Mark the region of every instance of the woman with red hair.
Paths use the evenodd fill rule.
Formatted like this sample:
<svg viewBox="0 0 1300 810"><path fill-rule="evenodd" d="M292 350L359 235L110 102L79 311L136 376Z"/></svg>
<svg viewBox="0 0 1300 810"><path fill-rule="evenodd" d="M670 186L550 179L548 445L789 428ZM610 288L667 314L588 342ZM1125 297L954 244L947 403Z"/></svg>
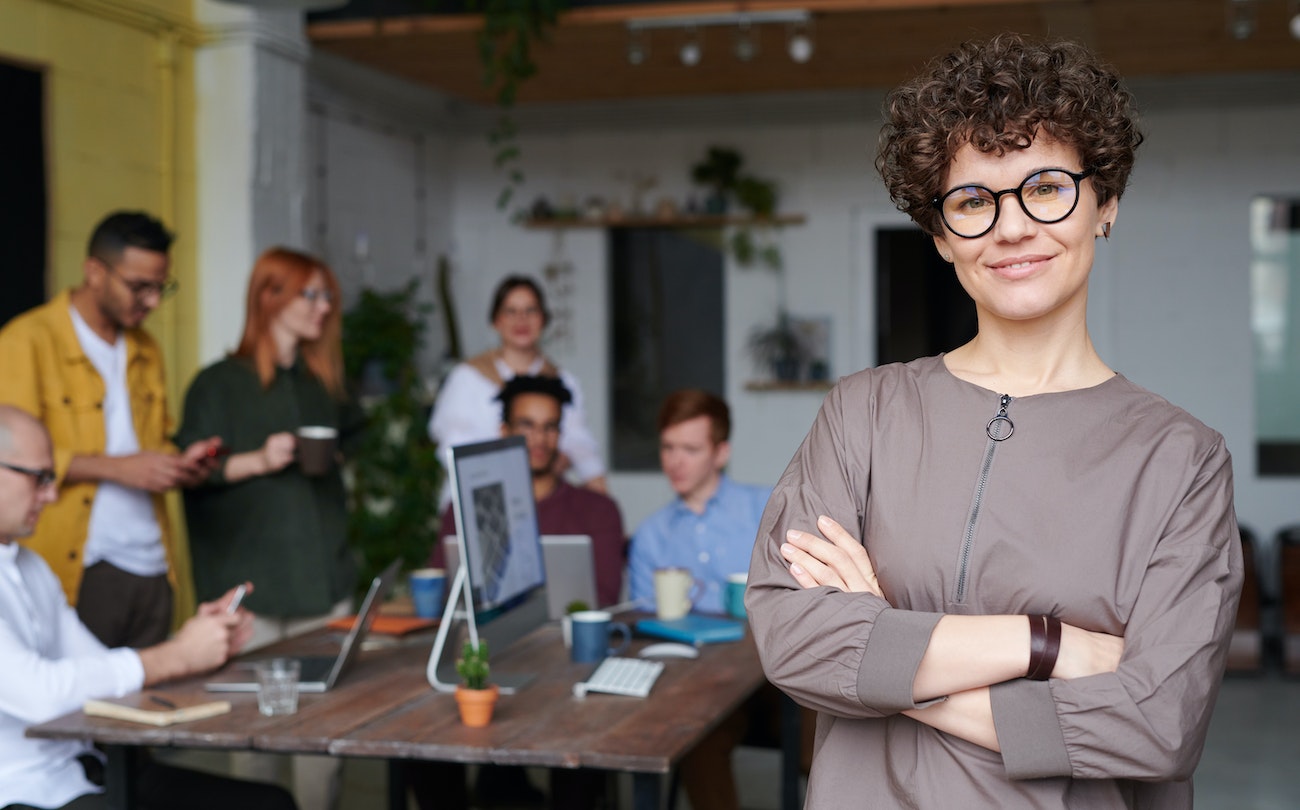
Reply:
<svg viewBox="0 0 1300 810"><path fill-rule="evenodd" d="M343 437L359 424L358 413L350 406L343 384L337 281L328 267L310 255L279 247L265 251L255 264L249 283L244 333L236 352L199 372L186 394L181 435L219 436L230 454L205 483L184 493L198 598L225 592L231 582L254 581L259 587L249 598L249 608L259 615L254 645L291 634L294 625L322 620L351 595L356 571L345 541L346 516L342 478L337 464L324 475L308 476L295 464L296 430L307 425L335 428Z"/></svg>
<svg viewBox="0 0 1300 810"><path fill-rule="evenodd" d="M307 425L333 428L344 445L361 427L362 413L349 401L344 387L338 283L329 268L315 257L279 246L266 251L256 261L249 282L243 336L236 351L198 373L185 396L183 424L177 436L219 436L229 454L202 485L185 491L184 498L197 595L202 601L225 592L233 583L252 581L258 586L246 603L257 616L250 648L315 629L335 615L348 613L357 570L346 540L345 492L337 463L322 475L306 475L295 461L298 429ZM308 769L295 766L297 781L303 788ZM295 791L303 806L329 806L308 802L302 790ZM318 792L331 781L310 777Z"/></svg>

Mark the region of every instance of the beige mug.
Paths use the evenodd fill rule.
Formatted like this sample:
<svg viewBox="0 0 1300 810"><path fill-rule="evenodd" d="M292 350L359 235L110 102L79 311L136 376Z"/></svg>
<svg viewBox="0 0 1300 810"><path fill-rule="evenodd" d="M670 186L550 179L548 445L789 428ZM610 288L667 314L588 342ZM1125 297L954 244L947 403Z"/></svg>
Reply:
<svg viewBox="0 0 1300 810"><path fill-rule="evenodd" d="M690 571L686 568L674 567L667 567L654 570L654 585L657 617L664 620L680 619L690 612L695 594L695 582Z"/></svg>

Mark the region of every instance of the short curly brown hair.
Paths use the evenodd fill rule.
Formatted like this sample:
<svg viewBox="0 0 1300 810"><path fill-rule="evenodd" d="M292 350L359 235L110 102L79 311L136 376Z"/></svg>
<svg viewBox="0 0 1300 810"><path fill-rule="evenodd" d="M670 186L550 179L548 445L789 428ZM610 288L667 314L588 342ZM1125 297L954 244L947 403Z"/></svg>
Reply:
<svg viewBox="0 0 1300 810"><path fill-rule="evenodd" d="M932 202L942 191L945 172L957 151L968 143L981 152L999 154L1028 147L1036 135L1044 134L1079 151L1084 169L1093 169L1092 181L1100 202L1122 196L1142 135L1138 129L1134 101L1119 76L1082 45L1067 41L1034 43L1016 34L1001 34L985 42L967 42L948 55L934 61L921 75L890 93L884 105L885 120L875 163L895 204L928 233L938 236L943 226Z"/></svg>

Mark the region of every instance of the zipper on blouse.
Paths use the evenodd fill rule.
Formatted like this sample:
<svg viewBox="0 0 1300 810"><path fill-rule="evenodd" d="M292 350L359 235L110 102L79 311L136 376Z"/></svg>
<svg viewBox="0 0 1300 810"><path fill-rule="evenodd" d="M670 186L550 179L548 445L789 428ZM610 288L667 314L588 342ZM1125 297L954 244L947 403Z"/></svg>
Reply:
<svg viewBox="0 0 1300 810"><path fill-rule="evenodd" d="M1001 442L1009 438L1014 432L1014 424L1008 415L1007 410L1013 398L1003 393L999 401L999 411L986 425L988 440L978 479L973 503L964 532L958 568L954 601L960 603L964 601L967 587L969 562L983 497L997 446Z"/></svg>

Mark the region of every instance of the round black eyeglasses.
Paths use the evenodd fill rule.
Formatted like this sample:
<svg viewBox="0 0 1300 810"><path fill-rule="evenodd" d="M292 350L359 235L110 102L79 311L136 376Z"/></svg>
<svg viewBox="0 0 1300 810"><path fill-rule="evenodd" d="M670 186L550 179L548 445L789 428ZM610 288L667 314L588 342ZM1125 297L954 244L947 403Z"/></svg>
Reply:
<svg viewBox="0 0 1300 810"><path fill-rule="evenodd" d="M1058 168L1038 171L1026 177L1018 187L996 191L980 186L963 186L955 188L932 200L931 204L939 211L944 225L955 235L964 238L976 238L987 234L996 224L1000 211L1000 199L1008 193L1015 196L1025 214L1035 221L1045 224L1060 222L1072 214L1078 203L1080 182L1094 173L1093 168L1077 173Z"/></svg>

